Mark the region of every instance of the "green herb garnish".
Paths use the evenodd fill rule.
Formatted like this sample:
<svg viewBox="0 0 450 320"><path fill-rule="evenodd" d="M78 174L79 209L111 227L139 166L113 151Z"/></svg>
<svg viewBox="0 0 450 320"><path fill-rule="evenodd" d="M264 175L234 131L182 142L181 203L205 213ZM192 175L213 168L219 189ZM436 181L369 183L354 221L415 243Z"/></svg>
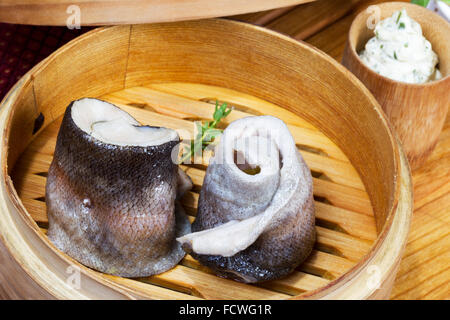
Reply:
<svg viewBox="0 0 450 320"><path fill-rule="evenodd" d="M233 107L227 107L227 103L223 103L223 104L219 106L219 102L216 100L215 109L213 116L213 121L195 122L197 129L197 133L195 139L190 141L190 148L187 148L181 158L180 163L184 163L187 159L191 159L195 155L199 153L207 147L215 142L215 138L222 134L222 130L215 127L224 118L228 116L233 109Z"/></svg>
<svg viewBox="0 0 450 320"><path fill-rule="evenodd" d="M411 3L423 6L423 7L427 7L428 4L430 0L411 0Z"/></svg>
<svg viewBox="0 0 450 320"><path fill-rule="evenodd" d="M400 11L396 22L398 25L401 15L402 15L402 11Z"/></svg>
<svg viewBox="0 0 450 320"><path fill-rule="evenodd" d="M405 43L404 46L405 47L407 48L409 46L408 43Z"/></svg>
<svg viewBox="0 0 450 320"><path fill-rule="evenodd" d="M399 25L399 29L404 29L405 27L405 25L402 21Z"/></svg>
<svg viewBox="0 0 450 320"><path fill-rule="evenodd" d="M397 61L397 56L395 50L394 53L394 57Z"/></svg>

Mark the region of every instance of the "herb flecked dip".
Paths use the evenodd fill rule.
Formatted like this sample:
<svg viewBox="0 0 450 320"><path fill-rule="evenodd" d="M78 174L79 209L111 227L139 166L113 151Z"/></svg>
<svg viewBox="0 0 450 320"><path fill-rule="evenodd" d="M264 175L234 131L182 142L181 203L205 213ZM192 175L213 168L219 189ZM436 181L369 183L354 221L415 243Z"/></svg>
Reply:
<svg viewBox="0 0 450 320"><path fill-rule="evenodd" d="M363 62L370 68L381 75L389 78L395 80L408 83L424 83L442 78L440 71L435 67L438 63L438 58L430 43L422 34L422 30L420 24L408 16L407 12L404 8L403 10L394 12L392 16L381 21L375 26L375 37L371 38L366 44L365 49L361 51L359 55Z"/></svg>

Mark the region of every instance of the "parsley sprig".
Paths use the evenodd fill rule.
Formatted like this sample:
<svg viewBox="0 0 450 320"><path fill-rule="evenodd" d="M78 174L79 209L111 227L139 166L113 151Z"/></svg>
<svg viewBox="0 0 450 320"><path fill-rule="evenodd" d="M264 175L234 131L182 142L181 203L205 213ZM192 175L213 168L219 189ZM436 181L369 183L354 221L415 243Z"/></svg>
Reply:
<svg viewBox="0 0 450 320"><path fill-rule="evenodd" d="M220 105L216 99L215 110L213 116L213 121L195 122L197 129L197 133L195 139L190 141L190 147L186 148L184 153L181 158L180 163L182 163L189 159L191 159L194 155L198 154L208 146L216 142L216 138L222 134L223 130L216 128L219 122L230 114L234 107L228 107L227 102Z"/></svg>

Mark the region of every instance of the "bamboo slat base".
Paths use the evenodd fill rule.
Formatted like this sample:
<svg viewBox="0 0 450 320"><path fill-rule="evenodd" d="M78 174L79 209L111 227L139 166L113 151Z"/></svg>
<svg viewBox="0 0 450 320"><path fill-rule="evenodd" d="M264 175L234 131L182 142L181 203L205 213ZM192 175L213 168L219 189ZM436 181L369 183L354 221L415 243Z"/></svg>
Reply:
<svg viewBox="0 0 450 320"><path fill-rule="evenodd" d="M377 235L375 221L369 199L362 183L357 173L340 149L323 134L306 121L287 111L262 100L231 90L210 86L186 83L163 83L140 87L134 87L98 97L117 105L133 115L142 123L192 132L194 128L193 121L208 120L212 114L215 99L227 102L236 107L225 123L245 116L261 114L270 114L282 118L288 125L302 154L312 171L314 182L314 194L316 202L316 228L318 235L317 243L311 256L292 274L286 278L257 285L247 285L215 277L209 269L201 265L189 255L184 258L181 263L172 270L156 276L137 279L126 279L107 275L103 276L119 283L125 282L130 286L136 286L156 293L157 297L183 298L234 299L282 299L324 286L347 271L368 252ZM21 156L14 167L12 178L18 194L28 211L45 234L48 224L45 202L45 187L47 171L51 161L61 117L51 124L34 139ZM194 181L194 189L185 196L182 202L192 222L196 215L198 195L205 172L206 164L181 166Z"/></svg>

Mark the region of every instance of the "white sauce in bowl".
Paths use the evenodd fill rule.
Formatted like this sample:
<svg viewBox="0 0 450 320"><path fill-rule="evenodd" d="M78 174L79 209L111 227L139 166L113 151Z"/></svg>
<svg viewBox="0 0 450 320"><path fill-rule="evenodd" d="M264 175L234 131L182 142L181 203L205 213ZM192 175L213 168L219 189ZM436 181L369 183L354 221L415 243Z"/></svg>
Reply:
<svg viewBox="0 0 450 320"><path fill-rule="evenodd" d="M381 75L397 81L409 83L423 83L443 78L436 66L438 63L438 58L436 54L432 49L430 42L423 37L421 26L415 21L409 17L405 9L395 12L392 16L381 21L375 26L375 37L371 38L366 44L365 49L361 51L359 55L363 62L370 68Z"/></svg>

